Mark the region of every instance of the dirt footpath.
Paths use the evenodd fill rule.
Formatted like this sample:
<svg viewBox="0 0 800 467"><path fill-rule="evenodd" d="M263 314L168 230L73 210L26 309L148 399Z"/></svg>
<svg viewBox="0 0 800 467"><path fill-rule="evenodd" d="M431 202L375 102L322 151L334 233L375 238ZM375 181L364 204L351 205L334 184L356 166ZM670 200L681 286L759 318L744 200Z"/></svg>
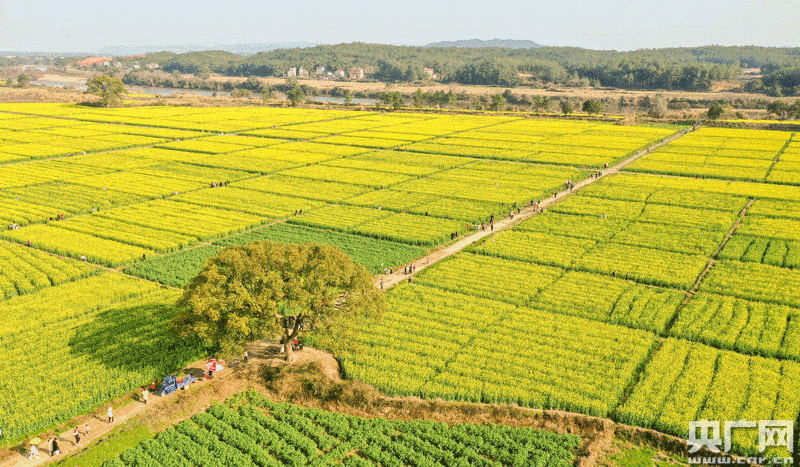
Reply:
<svg viewBox="0 0 800 467"><path fill-rule="evenodd" d="M454 243L405 265L399 265L392 274L376 275L374 281L376 287L390 288L403 280L407 280L417 272L441 260L459 252L468 246L494 233L509 229L518 223L530 218L541 212L549 206L562 201L572 194L589 185L618 172L641 157L683 136L693 130L689 128L659 142L634 154L628 158L613 166L599 170L599 177L590 177L574 184L573 189L566 189L558 192L552 197L548 197L540 201L538 208L534 206L528 206L521 208L519 213L514 213L513 219L508 216L501 218L494 223L494 229L489 229L487 223L487 230L474 232L461 238ZM406 267L411 267L414 271L411 275L403 272Z"/></svg>

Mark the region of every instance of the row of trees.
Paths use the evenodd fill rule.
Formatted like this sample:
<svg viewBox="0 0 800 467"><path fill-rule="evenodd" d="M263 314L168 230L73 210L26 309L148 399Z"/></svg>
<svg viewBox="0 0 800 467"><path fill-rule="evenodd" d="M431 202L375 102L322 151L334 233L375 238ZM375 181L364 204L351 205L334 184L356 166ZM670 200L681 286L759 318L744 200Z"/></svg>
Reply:
<svg viewBox="0 0 800 467"><path fill-rule="evenodd" d="M2 84L8 87L17 86L15 87L24 88L34 79L28 74L23 73L16 76L16 83L14 83L14 79L11 77L4 78L0 78L0 81L2 81Z"/></svg>
<svg viewBox="0 0 800 467"><path fill-rule="evenodd" d="M525 109L536 111L553 111L553 104L565 115L575 112L576 106L589 115L602 113L608 108L613 112L619 112L626 108L635 107L638 112L645 111L648 116L655 118L664 118L670 110L683 110L692 107L710 106L706 117L713 119L719 118L725 112L722 104L718 102L691 101L674 98L670 101L658 96L631 100L621 97L617 100L607 98L603 100L589 99L577 103L569 99L555 99L542 96L530 96L523 94L516 94L509 89L497 94L475 98L465 94L457 95L452 91L423 92L420 88L413 95L407 96L398 91L381 93L374 96L395 109L403 107L409 98L414 108L470 106L480 110L496 111ZM285 83L269 87L259 78L252 76L233 87L231 93L231 97L248 97L255 91L265 98L271 97L274 90L285 94L294 106L306 101L307 97L319 94L320 90L295 80L289 80ZM99 105L107 106L118 103L121 95L125 93L123 81L106 76L98 76L88 82L89 92L100 96ZM762 103L768 112L782 119L800 118L800 99L792 103L777 100ZM344 103L350 103L354 97L353 92L342 88L334 88L325 92L330 95L344 98ZM18 78L19 85L24 86L28 80L24 77ZM732 102L733 109L737 109L736 102ZM358 97L367 97L360 92Z"/></svg>
<svg viewBox="0 0 800 467"><path fill-rule="evenodd" d="M526 80L542 83L571 84L589 84L626 89L672 89L694 91L708 90L713 81L739 78L743 67L761 67L765 73L763 83L766 89L776 84L783 89L796 88L797 69L800 65L800 48L712 47L643 50L627 52L599 51L568 47L543 47L527 49L412 47L357 43L296 49L285 49L260 53L247 57L221 51L194 52L183 54L164 52L149 55L140 61L157 61L163 70L194 74L202 78L213 72L231 76L283 76L288 68L300 65L310 70L323 65L327 70L348 69L357 66L370 70L370 79L388 82L413 82L428 78L422 71L424 67L432 68L443 82L513 87Z"/></svg>
<svg viewBox="0 0 800 467"><path fill-rule="evenodd" d="M800 119L800 98L792 104L777 100L770 103L767 107L767 111L777 116L782 119L791 118L796 119Z"/></svg>
<svg viewBox="0 0 800 467"><path fill-rule="evenodd" d="M97 105L107 107L119 104L123 95L127 93L124 83L119 79L104 75L99 75L87 81L87 89L86 93L95 95L99 97ZM16 86L22 88L26 87L34 79L29 75L24 73L17 76L16 82ZM8 80L5 84L11 86L11 80Z"/></svg>

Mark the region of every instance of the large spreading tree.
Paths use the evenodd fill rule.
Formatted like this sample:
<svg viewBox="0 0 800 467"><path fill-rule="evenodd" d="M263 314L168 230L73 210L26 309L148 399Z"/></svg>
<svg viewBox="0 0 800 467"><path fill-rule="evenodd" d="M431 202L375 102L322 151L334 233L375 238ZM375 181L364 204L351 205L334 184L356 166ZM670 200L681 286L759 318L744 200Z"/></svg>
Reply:
<svg viewBox="0 0 800 467"><path fill-rule="evenodd" d="M312 333L319 338L331 341L345 339L362 318L379 314L384 308L383 296L374 285L372 276L363 265L356 264L337 247L309 243L302 245L288 245L271 242L257 242L248 245L228 248L206 261L202 271L187 286L178 304L179 310L173 322L181 334L198 336L218 347L222 355L233 355L240 352L247 342L266 337L279 337L285 348L287 362L294 359L291 342L303 333Z"/></svg>
<svg viewBox="0 0 800 467"><path fill-rule="evenodd" d="M120 79L101 75L93 78L87 81L87 93L94 94L100 97L99 104L104 107L107 107L119 104L123 94L128 94L124 84Z"/></svg>

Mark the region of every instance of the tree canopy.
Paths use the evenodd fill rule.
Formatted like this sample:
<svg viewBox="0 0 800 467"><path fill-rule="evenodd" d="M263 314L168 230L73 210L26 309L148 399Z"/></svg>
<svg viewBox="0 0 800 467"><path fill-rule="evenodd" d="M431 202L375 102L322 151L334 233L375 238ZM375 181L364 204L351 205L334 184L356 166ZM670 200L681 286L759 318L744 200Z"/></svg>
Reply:
<svg viewBox="0 0 800 467"><path fill-rule="evenodd" d="M20 74L17 78L17 85L22 88L26 87L29 84L32 79L29 75L25 74Z"/></svg>
<svg viewBox="0 0 800 467"><path fill-rule="evenodd" d="M306 96L302 89L296 86L287 92L287 95L291 102L291 106L296 106L304 100Z"/></svg>
<svg viewBox="0 0 800 467"><path fill-rule="evenodd" d="M707 117L712 120L716 120L718 118L723 114L724 110L723 106L717 102L712 103L707 112Z"/></svg>
<svg viewBox="0 0 800 467"><path fill-rule="evenodd" d="M247 245L228 248L206 261L202 271L187 286L178 304L179 308L173 323L181 334L199 336L218 348L222 355L232 355L239 352L247 342L262 338L279 336L286 349L286 357L290 362L293 357L290 342L303 333L311 333L323 340L337 341L352 333L360 318L380 314L385 307L382 294L374 287L372 275L362 265L356 264L337 247L309 243L302 245L287 245L271 242L258 242Z"/></svg>
<svg viewBox="0 0 800 467"><path fill-rule="evenodd" d="M489 106L489 110L497 112L503 110L506 105L506 98L501 94L496 94L492 96L492 101Z"/></svg>
<svg viewBox="0 0 800 467"><path fill-rule="evenodd" d="M591 115L592 114L600 114L603 110L603 105L600 101L592 99L588 99L582 103L582 110L587 113Z"/></svg>
<svg viewBox="0 0 800 467"><path fill-rule="evenodd" d="M128 94L124 84L119 78L115 78L108 76L97 76L87 81L87 93L94 94L100 97L99 105L106 107L118 104L121 99L122 94Z"/></svg>
<svg viewBox="0 0 800 467"><path fill-rule="evenodd" d="M404 103L404 99L402 93L398 91L381 93L381 98L385 105L393 106L391 107L396 110L401 108Z"/></svg>

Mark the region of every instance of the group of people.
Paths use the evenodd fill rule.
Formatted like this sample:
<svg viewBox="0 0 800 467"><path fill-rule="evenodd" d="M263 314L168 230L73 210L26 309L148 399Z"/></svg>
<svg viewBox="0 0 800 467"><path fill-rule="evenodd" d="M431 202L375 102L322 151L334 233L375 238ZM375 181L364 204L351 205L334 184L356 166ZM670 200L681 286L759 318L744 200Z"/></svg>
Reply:
<svg viewBox="0 0 800 467"><path fill-rule="evenodd" d="M412 264L404 266L403 274L409 276L407 281L412 282L411 274L414 274L416 271L416 264ZM393 268L384 268L384 272L389 275L393 274ZM384 278L380 278L380 289L383 290L384 288ZM451 233L451 236L455 234L456 235L458 233Z"/></svg>
<svg viewBox="0 0 800 467"><path fill-rule="evenodd" d="M83 436L89 437L90 431L90 427L86 423L84 431L81 431L77 425L74 429L72 435L74 439L74 445L78 446ZM51 457L61 454L59 443L58 445L59 436L57 435L48 439L47 444L50 448L50 453ZM37 445L32 443L29 448L29 460L40 459ZM109 406L107 410L108 423L110 424L115 421L113 411L113 407ZM145 404L146 402L146 395L145 397Z"/></svg>
<svg viewBox="0 0 800 467"><path fill-rule="evenodd" d="M611 274L611 276L616 278L617 271L615 270L613 270ZM629 278L629 272L626 272L624 277L627 281Z"/></svg>
<svg viewBox="0 0 800 467"><path fill-rule="evenodd" d="M74 440L73 444L77 447L80 443L83 436L88 437L90 433L90 427L86 423L85 428L82 432L77 425L72 432ZM141 400L145 405L148 402L150 393L156 391L157 383L155 380L148 386L142 387L141 392ZM58 443L59 439L58 435L48 439L47 444L50 448L50 456L55 456L61 453L60 448ZM28 460L39 459L39 452L36 444L30 444ZM115 422L113 406L109 406L106 413L108 423L110 424ZM302 349L302 345L297 338L292 342L294 350ZM245 363L249 354L245 351ZM2 430L0 430L0 437L2 437Z"/></svg>
<svg viewBox="0 0 800 467"><path fill-rule="evenodd" d="M530 205L533 209L533 213L535 214L539 214L543 213L545 209L544 208L540 206L540 201L536 200L538 201L531 200Z"/></svg>
<svg viewBox="0 0 800 467"><path fill-rule="evenodd" d="M20 228L20 226L19 225L15 223L10 223L8 227L8 230L15 230Z"/></svg>
<svg viewBox="0 0 800 467"><path fill-rule="evenodd" d="M212 188L216 187L220 187L227 186L227 182L223 182L225 181L221 182L212 182L211 185Z"/></svg>
<svg viewBox="0 0 800 467"><path fill-rule="evenodd" d="M50 456L52 457L60 454L60 448L58 442L58 437L48 439L47 443L50 448ZM28 460L39 459L39 455L37 446L31 443ZM80 440L80 433L77 426L74 432L76 439L76 445ZM86 433L88 434L89 427L86 424Z"/></svg>
<svg viewBox="0 0 800 467"><path fill-rule="evenodd" d="M291 342L291 346L293 351L299 351L303 350L304 345L300 342L298 337L295 337ZM284 353L285 351L285 344L281 342L280 353Z"/></svg>
<svg viewBox="0 0 800 467"><path fill-rule="evenodd" d="M59 437L55 436L48 439L47 444L50 448L50 456L52 457L60 454ZM82 435L89 437L90 429L87 423L83 432L76 426L73 431L74 443L75 446L79 445L81 440ZM38 447L34 444L30 444L28 460L39 459ZM109 408L109 412L111 412L112 408Z"/></svg>

